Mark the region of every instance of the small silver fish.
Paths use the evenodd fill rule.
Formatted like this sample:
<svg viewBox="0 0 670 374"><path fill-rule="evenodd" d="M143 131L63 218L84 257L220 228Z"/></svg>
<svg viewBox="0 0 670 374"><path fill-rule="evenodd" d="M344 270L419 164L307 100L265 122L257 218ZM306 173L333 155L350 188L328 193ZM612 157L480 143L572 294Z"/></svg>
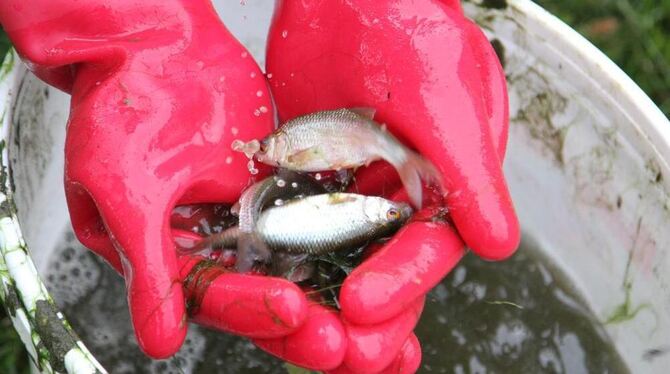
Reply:
<svg viewBox="0 0 670 374"><path fill-rule="evenodd" d="M267 263L273 257L267 245L257 234L255 230L257 222L261 214L262 209L275 200L295 197L296 195L320 193L325 191L317 182L307 175L303 175L287 170L281 170L277 175L268 177L261 181L256 183L242 193L239 202L239 226L240 235L237 242L237 260L235 266L237 271L242 273L250 271L256 263Z"/></svg>
<svg viewBox="0 0 670 374"><path fill-rule="evenodd" d="M199 243L189 252L198 252L210 248L216 248L221 246L221 242L228 243L231 239L235 240L237 251L237 260L235 266L237 271L242 273L250 271L256 263L268 263L272 257L272 253L263 240L259 238L255 229L262 210L278 199L288 199L307 194L325 193L325 189L311 177L283 169L279 171L277 175L267 177L244 190L237 205L237 213L239 220L235 236L231 238L230 233L224 232L219 235L210 236Z"/></svg>
<svg viewBox="0 0 670 374"><path fill-rule="evenodd" d="M320 254L347 248L354 248L372 240L391 235L396 231L408 220L412 213L412 209L408 204L394 202L383 198L349 193L330 193L310 196L300 199L290 201L279 207L270 208L263 211L256 224L255 230L259 238L273 250L294 253ZM235 248L241 228L234 227L215 235L218 246L226 248Z"/></svg>
<svg viewBox="0 0 670 374"><path fill-rule="evenodd" d="M312 172L328 170L338 170L359 167L381 159L386 160L396 168L412 202L417 207L421 208L422 196L421 178L426 182L439 183L438 175L434 167L419 155L403 145L389 132L373 120L375 110L370 108L352 108L317 112L298 117L288 122L261 141L256 157L259 162L298 171Z"/></svg>
<svg viewBox="0 0 670 374"><path fill-rule="evenodd" d="M277 174L263 179L243 191L238 202L239 229L243 232L253 232L262 210L269 205L273 203L278 199L289 199L299 195L324 193L325 189L315 180L309 176L301 174L288 170L279 170Z"/></svg>

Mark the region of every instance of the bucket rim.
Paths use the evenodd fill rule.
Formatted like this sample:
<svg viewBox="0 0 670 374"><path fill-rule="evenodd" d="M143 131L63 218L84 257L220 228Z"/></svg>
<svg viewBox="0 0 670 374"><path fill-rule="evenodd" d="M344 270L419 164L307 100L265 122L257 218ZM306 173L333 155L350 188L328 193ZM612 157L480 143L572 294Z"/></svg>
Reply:
<svg viewBox="0 0 670 374"><path fill-rule="evenodd" d="M556 16L552 14L531 0L506 0L509 13L513 16L523 16L525 26L532 25L536 27L525 27L525 33L531 34L540 39L561 42L555 49L562 47L559 54L570 56L571 60L589 62L591 66L588 72L593 74L589 82L615 107L630 118L630 122L639 134L644 134L659 159L670 168L670 121L662 111L637 83L603 52L587 39ZM478 3L477 7L485 7ZM500 12L494 9L491 11Z"/></svg>
<svg viewBox="0 0 670 374"><path fill-rule="evenodd" d="M0 117L0 298L32 362L41 373L65 372L70 373L106 373L105 369L100 365L81 340L56 305L37 271L24 240L17 216L17 210L13 197L14 189L8 151L14 96L16 87L28 73L25 65L16 63L21 60L15 50L10 48L0 68L0 103L2 107Z"/></svg>

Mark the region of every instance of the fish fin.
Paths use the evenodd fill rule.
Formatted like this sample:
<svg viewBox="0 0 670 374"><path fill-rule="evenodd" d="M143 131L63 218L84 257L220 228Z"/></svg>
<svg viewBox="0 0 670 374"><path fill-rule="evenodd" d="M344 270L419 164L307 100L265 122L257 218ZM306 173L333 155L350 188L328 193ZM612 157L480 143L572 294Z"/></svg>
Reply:
<svg viewBox="0 0 670 374"><path fill-rule="evenodd" d="M337 171L336 170L336 175L337 181L344 185L348 185L353 178L354 176L354 172L352 169L348 168L344 168Z"/></svg>
<svg viewBox="0 0 670 374"><path fill-rule="evenodd" d="M361 116L370 120L372 120L374 117L376 113L376 109L375 108L367 107L354 107L347 109Z"/></svg>
<svg viewBox="0 0 670 374"><path fill-rule="evenodd" d="M235 248L240 234L238 226L234 226L227 229L219 233L212 235L208 237L202 241L203 245L207 245L214 249L215 248Z"/></svg>
<svg viewBox="0 0 670 374"><path fill-rule="evenodd" d="M401 180L413 205L418 209L421 209L423 196L422 192L422 180L429 185L438 185L441 189L440 183L439 174L433 165L419 155L413 152L408 152L406 160L399 164L394 165L398 172Z"/></svg>
<svg viewBox="0 0 670 374"><path fill-rule="evenodd" d="M421 209L423 197L421 180L418 173L416 171L410 164L404 163L398 170L399 175L405 189L412 203L417 209Z"/></svg>
<svg viewBox="0 0 670 374"><path fill-rule="evenodd" d="M292 282L298 282L303 281L309 278L313 275L315 268L315 263L307 260L311 259L309 254L294 254L286 252L277 252L273 257L271 268L272 268L272 275L275 276L283 277Z"/></svg>
<svg viewBox="0 0 670 374"><path fill-rule="evenodd" d="M231 214L236 217L239 217L240 208L240 204L239 201L237 202L231 206L230 211Z"/></svg>
<svg viewBox="0 0 670 374"><path fill-rule="evenodd" d="M266 265L271 263L272 253L268 246L260 237L257 233L241 233L238 239L237 253L235 267L239 273L246 273L252 270L258 264Z"/></svg>
<svg viewBox="0 0 670 374"><path fill-rule="evenodd" d="M191 248L180 248L179 253L183 255L188 254L193 254L215 249L226 248L236 248L237 240L239 233L237 227L232 227L224 231L207 237L198 242L196 245Z"/></svg>
<svg viewBox="0 0 670 374"><path fill-rule="evenodd" d="M304 149L297 152L288 156L288 162L297 165L302 165L312 160L316 157L318 157L318 149L315 147L311 147Z"/></svg>

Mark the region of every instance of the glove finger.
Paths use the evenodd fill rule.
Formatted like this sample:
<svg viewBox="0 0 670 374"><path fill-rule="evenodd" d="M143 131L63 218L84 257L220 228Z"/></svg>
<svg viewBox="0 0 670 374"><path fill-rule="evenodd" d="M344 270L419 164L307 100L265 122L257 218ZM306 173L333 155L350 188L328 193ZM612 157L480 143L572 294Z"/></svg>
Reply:
<svg viewBox="0 0 670 374"><path fill-rule="evenodd" d="M186 334L184 297L179 276L175 248L167 220L155 222L154 217L168 217L168 209L161 204L149 202L141 209L119 209L119 203L114 196L103 189L98 200L92 195L107 230L120 258L128 291L128 299L131 317L135 332L140 348L148 355L155 358L165 358L174 354L180 347Z"/></svg>
<svg viewBox="0 0 670 374"><path fill-rule="evenodd" d="M353 323L362 324L380 323L398 314L408 307L419 297L425 294L447 274L463 256L465 252L463 243L454 231L446 224L427 222L411 222L402 229L378 252L353 270L346 279L340 292L341 312L345 319Z"/></svg>
<svg viewBox="0 0 670 374"><path fill-rule="evenodd" d="M80 242L107 261L119 274L123 275L123 270L120 257L118 253L111 242L97 207L87 190L81 184L70 181L65 184L66 199L70 210L78 214L71 214L71 222L75 234Z"/></svg>
<svg viewBox="0 0 670 374"><path fill-rule="evenodd" d="M412 374L417 371L421 361L421 350L419 342L415 334L413 332L405 342L399 353L390 365L381 371L380 374ZM328 374L356 374L356 372L350 369L346 365L342 365L337 368L326 372Z"/></svg>
<svg viewBox="0 0 670 374"><path fill-rule="evenodd" d="M412 374L418 371L421 362L422 354L420 344L418 339L413 332L406 341L397 357L388 367L383 370L380 374Z"/></svg>
<svg viewBox="0 0 670 374"><path fill-rule="evenodd" d="M266 351L284 360L296 365L313 370L331 370L341 365L347 348L347 338L345 330L336 313L321 305L313 304L309 306L308 319L301 328L293 334L283 338L275 339L254 339L254 344Z"/></svg>
<svg viewBox="0 0 670 374"><path fill-rule="evenodd" d="M354 372L363 374L379 372L390 365L397 356L419 319L424 305L425 297L420 297L404 311L393 318L375 325L356 325L344 319L348 340L347 351L344 360L344 365Z"/></svg>
<svg viewBox="0 0 670 374"><path fill-rule="evenodd" d="M458 23L460 27L451 32L433 36L446 44L464 43L457 60L466 70L440 72L435 78L443 82L463 82L456 91L450 90L442 99L450 103L470 101L473 105L451 105L450 119L434 116L434 120L440 122L438 134L427 132L412 132L410 128L404 126L402 133L407 136L426 157L433 161L444 177L447 195L446 200L455 224L462 238L474 252L486 259L499 260L508 257L517 248L520 236L519 225L502 170L502 162L507 138L508 104L503 72L496 64L495 54L490 55L491 46L480 30L460 14L445 13L445 24ZM461 135L457 144L445 141L445 137L460 131ZM433 58L440 58L441 52L433 53Z"/></svg>
<svg viewBox="0 0 670 374"><path fill-rule="evenodd" d="M279 278L231 273L216 263L199 256L184 256L180 259L181 267L180 272L182 277L189 315L194 322L219 330L251 338L275 338L285 336L297 330L307 319L308 305L304 293L294 284L286 280Z"/></svg>
<svg viewBox="0 0 670 374"><path fill-rule="evenodd" d="M467 35L472 39L469 44L472 49L475 59L480 62L481 66L479 71L481 79L483 100L488 116L489 126L493 140L494 146L496 146L498 155L501 161L504 159L508 137L509 119L509 102L505 74L497 55L491 44L486 36L479 27L468 19L465 19L464 26L468 31Z"/></svg>

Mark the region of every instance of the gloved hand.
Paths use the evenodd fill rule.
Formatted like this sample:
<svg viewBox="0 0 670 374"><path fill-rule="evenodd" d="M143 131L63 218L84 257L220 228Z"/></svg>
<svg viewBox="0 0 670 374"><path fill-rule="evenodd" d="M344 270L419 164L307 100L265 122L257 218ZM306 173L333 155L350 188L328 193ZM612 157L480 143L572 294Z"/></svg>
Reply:
<svg viewBox="0 0 670 374"><path fill-rule="evenodd" d="M266 70L280 117L284 121L309 112L346 107L374 107L377 111L376 120L386 124L395 135L429 159L440 171L446 191L445 202L458 233L439 222L413 222L400 231L391 242L357 268L345 281L340 294L341 318L347 334L348 346L342 364L334 372L375 372L401 369L412 373L418 366L418 359L398 366L406 357L416 357L419 345L411 334L421 309L423 296L446 275L465 252L459 235L476 254L486 259L500 260L512 255L519 242L519 226L504 179L501 166L507 139L508 105L504 74L489 42L480 30L464 16L457 0L405 0L345 2L341 1L302 2L279 0L270 33ZM391 195L400 186L395 171L380 163L359 172L356 179L358 192ZM289 338L257 345L300 365L299 347L286 343Z"/></svg>
<svg viewBox="0 0 670 374"><path fill-rule="evenodd" d="M247 51L230 35L207 0L84 1L68 0L3 0L0 4L0 22L19 53L38 77L72 95L65 150L65 190L73 226L79 240L112 264L126 279L131 315L139 345L150 357L161 358L173 355L181 345L187 328L182 281L188 274L199 280L207 265L190 272L201 258L177 258L169 224L169 215L176 203L234 202L250 180L245 157L230 149L233 139L261 137L273 129L271 101L263 75ZM251 337L269 338L284 336L306 322L308 306L305 296L294 284L281 279L225 274L211 280L198 294L199 305L193 319L210 326ZM195 293L189 286L198 283L186 282L188 295Z"/></svg>

